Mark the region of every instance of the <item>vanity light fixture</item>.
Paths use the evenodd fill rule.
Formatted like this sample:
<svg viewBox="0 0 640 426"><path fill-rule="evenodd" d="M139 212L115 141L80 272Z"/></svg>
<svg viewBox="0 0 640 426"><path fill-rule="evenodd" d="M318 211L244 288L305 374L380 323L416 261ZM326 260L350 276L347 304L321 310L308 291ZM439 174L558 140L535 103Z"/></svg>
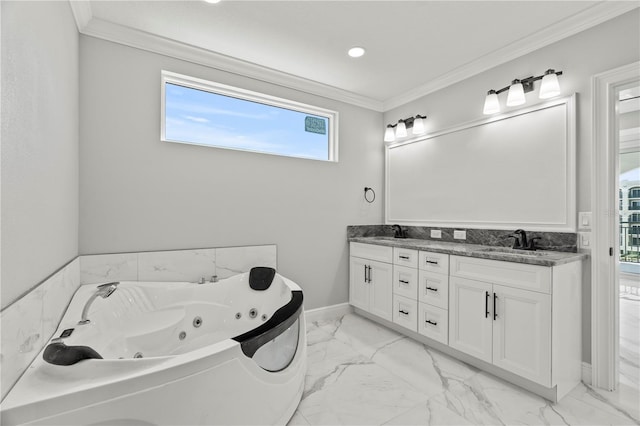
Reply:
<svg viewBox="0 0 640 426"><path fill-rule="evenodd" d="M387 125L384 136L384 142L394 142L397 138L406 137L408 134L407 129L411 129L411 135L419 135L426 132L424 121L427 117L419 114L417 116L398 120L398 123L393 125L391 124Z"/></svg>
<svg viewBox="0 0 640 426"><path fill-rule="evenodd" d="M534 82L542 79L539 95L539 99L547 99L561 94L557 76L562 75L563 71L556 71L552 69L548 69L544 74L536 77L532 76L521 80L517 79L513 80L511 84L499 90L489 90L485 99L483 112L486 116L500 111L500 107L498 95L508 90L508 94L506 104L508 106L517 106L526 103L525 94L534 90Z"/></svg>

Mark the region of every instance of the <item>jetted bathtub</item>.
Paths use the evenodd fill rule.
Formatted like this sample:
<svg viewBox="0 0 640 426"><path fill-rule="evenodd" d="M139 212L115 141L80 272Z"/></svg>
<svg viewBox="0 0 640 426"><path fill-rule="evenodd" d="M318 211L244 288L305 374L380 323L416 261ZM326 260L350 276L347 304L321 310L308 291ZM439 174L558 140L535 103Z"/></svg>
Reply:
<svg viewBox="0 0 640 426"><path fill-rule="evenodd" d="M53 338L2 402L2 424L46 424L50 425L97 424L136 425L285 424L293 414L301 398L306 367L306 340L301 289L297 284L267 268L255 268L250 272L215 282L201 284L178 282L120 282L110 297L94 299L87 313L88 323L79 326L85 304L97 290L96 284L81 286L74 296Z"/></svg>

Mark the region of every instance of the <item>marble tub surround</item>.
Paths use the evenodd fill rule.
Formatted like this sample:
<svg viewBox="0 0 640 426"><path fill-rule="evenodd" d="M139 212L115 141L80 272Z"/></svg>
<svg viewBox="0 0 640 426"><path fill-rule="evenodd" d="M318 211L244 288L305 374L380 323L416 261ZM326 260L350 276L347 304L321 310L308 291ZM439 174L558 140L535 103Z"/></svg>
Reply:
<svg viewBox="0 0 640 426"><path fill-rule="evenodd" d="M80 260L76 258L14 303L5 308L0 314L1 334L0 374L1 392L2 400L40 351L44 345L53 335L73 295L80 285L79 274Z"/></svg>
<svg viewBox="0 0 640 426"><path fill-rule="evenodd" d="M535 251L514 250L507 247L493 247L474 244L445 242L430 240L407 238L402 239L390 237L353 237L348 240L354 242L387 246L455 255L536 265L545 266L555 266L582 260L588 257L586 253L558 252L545 250Z"/></svg>
<svg viewBox="0 0 640 426"><path fill-rule="evenodd" d="M402 226L407 238L441 242L470 244L503 247L512 247L513 239L505 237L513 232L505 230L446 228L411 226ZM526 230L528 238L540 237L535 244L542 250L547 250L563 252L577 252L577 233L546 232L530 231ZM393 237L394 233L390 225L356 225L347 227L347 235L349 239L360 237ZM453 234L454 230L466 230L466 240L453 239ZM430 234L431 230L441 230L443 238L431 238Z"/></svg>
<svg viewBox="0 0 640 426"><path fill-rule="evenodd" d="M422 424L479 425L519 424L526 425L556 424L563 425L637 425L640 419L639 395L638 389L626 388L614 393L597 390L581 384L556 405L534 394L506 382L355 314L349 314L337 320L307 323L308 367L303 398L289 425L343 424L394 425Z"/></svg>
<svg viewBox="0 0 640 426"><path fill-rule="evenodd" d="M81 256L80 270L81 284L87 284L98 283L108 281L197 281L202 277L208 280L214 275L221 279L249 270L254 266L267 266L276 268L277 258L277 251L275 245L233 247L130 253Z"/></svg>

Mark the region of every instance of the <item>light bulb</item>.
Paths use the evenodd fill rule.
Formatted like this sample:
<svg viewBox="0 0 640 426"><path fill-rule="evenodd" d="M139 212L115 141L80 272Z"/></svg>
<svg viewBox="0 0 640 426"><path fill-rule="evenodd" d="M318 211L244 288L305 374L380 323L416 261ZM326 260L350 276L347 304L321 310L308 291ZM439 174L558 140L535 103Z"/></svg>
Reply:
<svg viewBox="0 0 640 426"><path fill-rule="evenodd" d="M425 133L425 129L424 122L423 118L419 115L417 115L414 120L413 123L412 134L415 135L419 135Z"/></svg>
<svg viewBox="0 0 640 426"><path fill-rule="evenodd" d="M392 125L388 125L386 128L384 136L384 142L393 142L395 139L395 135L394 130Z"/></svg>
<svg viewBox="0 0 640 426"><path fill-rule="evenodd" d="M544 76L542 80L539 95L539 99L547 99L556 96L560 94L560 89L558 79L556 74L554 70L551 69L546 71Z"/></svg>
<svg viewBox="0 0 640 426"><path fill-rule="evenodd" d="M496 113L500 111L500 106L498 96L495 90L490 90L487 95L485 101L484 105L483 114L488 115Z"/></svg>
<svg viewBox="0 0 640 426"><path fill-rule="evenodd" d="M407 133L406 126L403 120L399 120L397 125L396 127L395 134L396 138L405 137L407 136Z"/></svg>
<svg viewBox="0 0 640 426"><path fill-rule="evenodd" d="M526 100L522 83L517 79L512 82L512 84L509 89L508 94L506 105L509 106L516 106L524 104Z"/></svg>

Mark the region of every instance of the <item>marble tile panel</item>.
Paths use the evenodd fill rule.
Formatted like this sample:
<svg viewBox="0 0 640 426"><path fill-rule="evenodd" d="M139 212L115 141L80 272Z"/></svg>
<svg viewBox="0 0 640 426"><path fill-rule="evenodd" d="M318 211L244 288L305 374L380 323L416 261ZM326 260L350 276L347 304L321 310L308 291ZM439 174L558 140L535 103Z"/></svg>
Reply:
<svg viewBox="0 0 640 426"><path fill-rule="evenodd" d="M252 267L259 266L265 266L277 269L277 249L275 245L266 245L262 246L252 246L242 247L216 248L216 273L220 279L226 278L241 273L249 271Z"/></svg>
<svg viewBox="0 0 640 426"><path fill-rule="evenodd" d="M383 424L386 425L450 425L454 426L463 425L473 425L463 417L450 410L445 406L433 400L429 400L425 403L421 403L404 413L403 413Z"/></svg>
<svg viewBox="0 0 640 426"><path fill-rule="evenodd" d="M345 343L351 346L357 351L369 359L373 357L376 352L398 340L403 339L402 335L381 325L375 323L357 315L353 314L344 316L341 321L336 323L333 333L336 339ZM335 326L326 324L320 327L326 330L332 330Z"/></svg>
<svg viewBox="0 0 640 426"><path fill-rule="evenodd" d="M0 313L1 334L0 339L1 346L0 359L0 375L1 393L3 398L41 350L45 341L42 330L42 318L44 302L44 290L39 286Z"/></svg>
<svg viewBox="0 0 640 426"><path fill-rule="evenodd" d="M92 255L80 256L80 281L81 285L88 284L101 283L113 281L134 281L138 280L138 253L124 253L122 254L114 254Z"/></svg>
<svg viewBox="0 0 640 426"><path fill-rule="evenodd" d="M138 253L138 279L141 281L180 281L197 282L202 276L208 281L216 272L216 249L196 249L194 250L185 250L150 252L144 252Z"/></svg>
<svg viewBox="0 0 640 426"><path fill-rule="evenodd" d="M291 418L287 424L287 426L309 426L310 424L298 410L296 410Z"/></svg>
<svg viewBox="0 0 640 426"><path fill-rule="evenodd" d="M41 285L43 293L42 332L45 341L48 341L56 330L73 296L80 285L80 259L77 258Z"/></svg>
<svg viewBox="0 0 640 426"><path fill-rule="evenodd" d="M364 357L360 357L354 361L341 363L337 365L310 390L306 392L298 408L306 420L312 425L327 424L340 425L381 424L395 417L427 399L426 395L416 392L406 383Z"/></svg>

